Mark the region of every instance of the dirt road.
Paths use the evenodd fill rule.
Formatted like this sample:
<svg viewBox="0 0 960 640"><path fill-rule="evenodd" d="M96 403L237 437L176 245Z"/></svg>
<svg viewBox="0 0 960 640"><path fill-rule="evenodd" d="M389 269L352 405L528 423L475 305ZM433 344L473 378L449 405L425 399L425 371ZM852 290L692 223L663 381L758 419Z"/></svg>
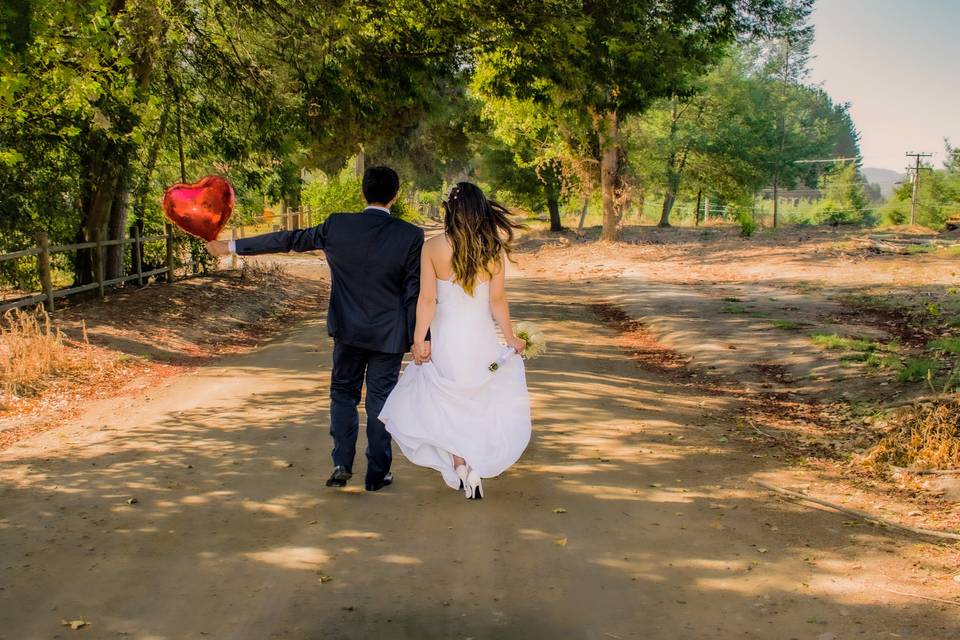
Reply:
<svg viewBox="0 0 960 640"><path fill-rule="evenodd" d="M614 334L592 314L582 286L517 278L514 316L541 323L551 338L551 353L528 367L535 417L535 437L522 461L501 478L487 482L487 500L470 503L444 486L436 474L396 460L397 484L372 495L356 483L339 492L322 486L330 468L326 389L330 349L320 316L256 351L172 381L143 398L101 402L64 429L43 434L4 450L0 478L0 638L275 639L450 638L653 639L722 638L957 638L960 608L895 593L929 593L929 577L943 578L933 546L848 522L845 517L781 502L749 482L753 475L775 470L780 461L737 449L713 417L727 400L640 368L621 351ZM83 619L90 624L74 632L60 622Z"/></svg>

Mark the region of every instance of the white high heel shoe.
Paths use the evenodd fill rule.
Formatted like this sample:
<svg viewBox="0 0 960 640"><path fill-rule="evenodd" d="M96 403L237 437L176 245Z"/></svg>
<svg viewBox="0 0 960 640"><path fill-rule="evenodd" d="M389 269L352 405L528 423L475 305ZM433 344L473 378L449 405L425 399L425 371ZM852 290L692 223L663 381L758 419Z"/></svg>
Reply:
<svg viewBox="0 0 960 640"><path fill-rule="evenodd" d="M470 468L464 490L467 499L478 500L484 498L481 478L475 470L471 469Z"/></svg>
<svg viewBox="0 0 960 640"><path fill-rule="evenodd" d="M460 490L465 490L467 482L469 471L466 465L460 465L455 468L455 471L460 480Z"/></svg>

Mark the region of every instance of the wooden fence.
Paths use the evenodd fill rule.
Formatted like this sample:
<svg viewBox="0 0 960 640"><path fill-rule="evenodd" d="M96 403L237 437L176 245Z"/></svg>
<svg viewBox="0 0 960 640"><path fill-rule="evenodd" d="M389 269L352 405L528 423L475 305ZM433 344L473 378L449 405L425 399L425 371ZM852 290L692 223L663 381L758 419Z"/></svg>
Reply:
<svg viewBox="0 0 960 640"><path fill-rule="evenodd" d="M165 275L167 283L173 281L175 264L174 257L175 233L172 226L168 224L163 235L142 237L138 226L131 227L129 238L104 240L98 235L94 241L67 245L50 246L47 234L38 234L36 247L0 255L0 262L36 256L38 273L42 288L41 292L6 302L0 301L0 313L13 309L41 304L51 313L56 309L56 300L80 293L95 290L100 298L105 296L106 288L135 280L141 287L148 277ZM51 255L83 250L92 250L94 281L88 284L58 289L54 288L51 266ZM131 274L109 279L105 277L105 248L118 245L122 247L131 245ZM165 266L147 271L143 270L143 248L147 242L165 242Z"/></svg>
<svg viewBox="0 0 960 640"><path fill-rule="evenodd" d="M171 225L167 224L163 235L142 237L138 226L131 227L129 238L109 240L97 238L90 242L50 247L47 234L38 234L36 246L16 252L0 254L0 262L31 257L37 257L37 270L42 289L39 293L7 301L0 299L0 313L13 309L42 304L51 314L56 308L56 300L95 289L99 298L104 298L107 287L134 281L141 287L147 278L163 275L168 283L174 280L176 233ZM94 281L87 284L60 289L54 288L51 260L51 255L92 249ZM301 211L288 210L267 218L261 218L246 225L237 225L230 228L229 237L235 240L251 234L282 230L293 230L313 226L314 214L305 207ZM118 245L131 247L131 273L120 277L106 279L105 274L105 249ZM166 246L165 262L164 267L143 271L144 247L146 243L164 241ZM233 269L239 265L235 255L232 259ZM192 266L192 260L185 265Z"/></svg>

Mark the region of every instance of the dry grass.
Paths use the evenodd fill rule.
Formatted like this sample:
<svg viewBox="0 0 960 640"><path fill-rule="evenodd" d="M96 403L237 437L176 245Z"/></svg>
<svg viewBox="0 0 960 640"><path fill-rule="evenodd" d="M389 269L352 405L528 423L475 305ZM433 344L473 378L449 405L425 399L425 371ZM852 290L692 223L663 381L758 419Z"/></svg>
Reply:
<svg viewBox="0 0 960 640"><path fill-rule="evenodd" d="M888 433L863 457L863 462L870 466L893 465L917 470L932 469L960 469L960 395L947 395L937 399L918 403L901 409L890 417Z"/></svg>
<svg viewBox="0 0 960 640"><path fill-rule="evenodd" d="M86 343L77 343L67 340L59 330L51 325L51 320L46 312L39 308L33 312L14 310L6 312L0 321L0 409L13 404L17 399L39 395L55 379L78 374L84 369Z"/></svg>

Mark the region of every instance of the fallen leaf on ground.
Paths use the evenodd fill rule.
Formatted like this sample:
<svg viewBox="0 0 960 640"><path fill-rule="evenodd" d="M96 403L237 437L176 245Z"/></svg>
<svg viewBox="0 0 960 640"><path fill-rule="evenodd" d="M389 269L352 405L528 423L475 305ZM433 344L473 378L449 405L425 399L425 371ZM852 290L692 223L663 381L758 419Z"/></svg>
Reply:
<svg viewBox="0 0 960 640"><path fill-rule="evenodd" d="M320 575L317 580L321 583L325 583L329 582L333 580L333 577L328 575Z"/></svg>
<svg viewBox="0 0 960 640"><path fill-rule="evenodd" d="M70 620L62 620L61 624L68 627L72 630L78 630L82 628L90 625L90 622L86 620L81 618L82 619Z"/></svg>
<svg viewBox="0 0 960 640"><path fill-rule="evenodd" d="M561 538L559 538L554 540L554 544L561 547L566 547L568 539L565 537Z"/></svg>
<svg viewBox="0 0 960 640"><path fill-rule="evenodd" d="M566 508L558 507L553 509L553 513L558 514L563 514L567 513L567 512Z"/></svg>

